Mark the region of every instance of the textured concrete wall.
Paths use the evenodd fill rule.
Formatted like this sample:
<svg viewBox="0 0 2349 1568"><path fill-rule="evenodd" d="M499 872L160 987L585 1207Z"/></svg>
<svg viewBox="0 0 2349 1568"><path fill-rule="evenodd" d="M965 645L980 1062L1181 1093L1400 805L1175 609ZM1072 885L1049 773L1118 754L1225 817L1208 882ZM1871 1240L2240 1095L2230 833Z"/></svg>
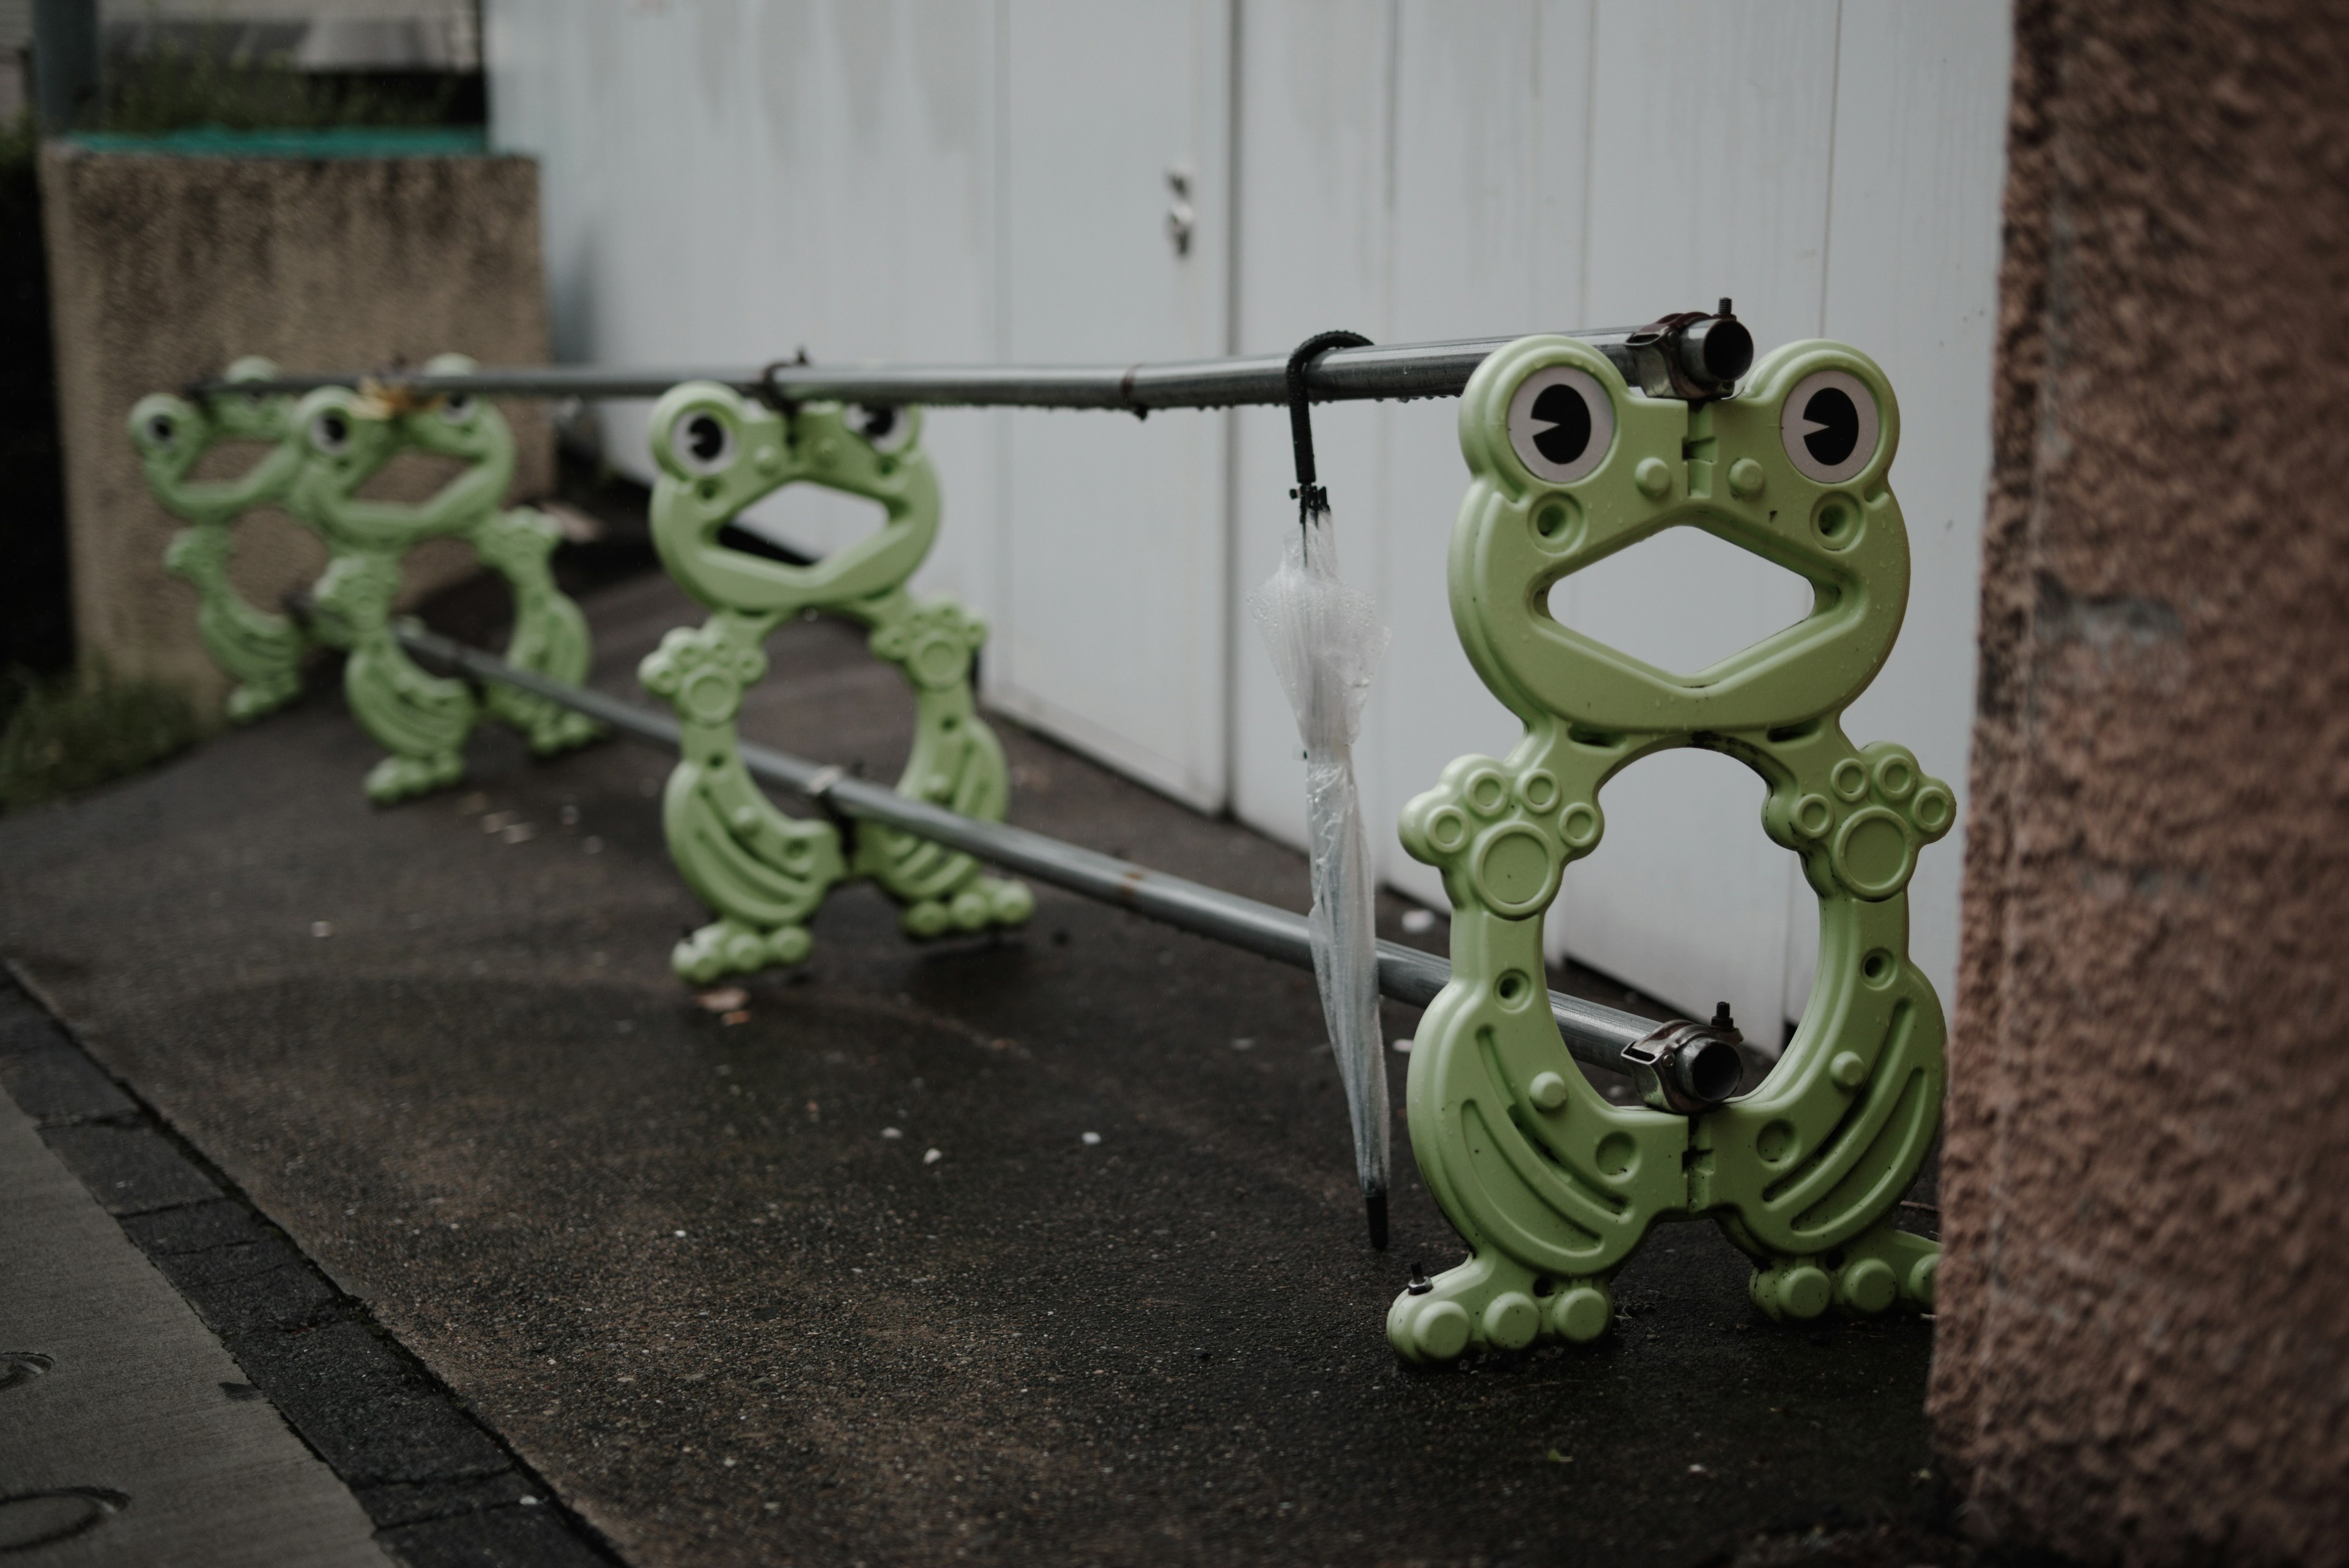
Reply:
<svg viewBox="0 0 2349 1568"><path fill-rule="evenodd" d="M2017 19L1994 468L1988 520L1973 807L1942 1196L1946 1254L1931 1405L1940 1451L1986 1530L2094 1561L2342 1563L2349 1559L2349 1008L2341 949L2349 929L2349 10L2339 4L2023 0Z"/></svg>
<svg viewBox="0 0 2349 1568"><path fill-rule="evenodd" d="M140 396L218 372L241 355L264 354L288 369L347 369L418 362L441 351L467 352L484 363L540 363L547 358L535 162L524 159L253 160L91 153L53 143L41 167L67 492L76 634L82 653L102 655L117 671L166 680L192 693L210 712L227 686L198 642L193 591L163 573L161 556L179 524L150 499L125 432L129 410ZM244 529L233 574L254 602L270 605L315 578L325 555L315 540L283 521ZM520 445L514 496L538 494L552 484L552 441L543 408L507 406ZM441 540L410 556L409 599L472 570L469 547ZM406 458L367 493L408 500L430 493L446 471ZM250 459L234 452L221 457L230 472Z"/></svg>

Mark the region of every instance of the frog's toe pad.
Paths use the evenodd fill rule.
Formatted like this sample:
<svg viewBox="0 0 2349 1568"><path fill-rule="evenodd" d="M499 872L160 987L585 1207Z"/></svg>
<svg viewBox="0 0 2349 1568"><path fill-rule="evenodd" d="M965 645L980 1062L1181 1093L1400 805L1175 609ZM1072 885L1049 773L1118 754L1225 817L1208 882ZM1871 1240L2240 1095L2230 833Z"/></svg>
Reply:
<svg viewBox="0 0 2349 1568"><path fill-rule="evenodd" d="M231 721L241 723L250 722L283 707L299 693L299 681L290 677L282 680L249 681L240 685L230 693L226 702L226 711Z"/></svg>
<svg viewBox="0 0 2349 1568"><path fill-rule="evenodd" d="M530 747L534 755L550 756L603 740L609 732L605 726L581 713L561 712L532 727Z"/></svg>
<svg viewBox="0 0 2349 1568"><path fill-rule="evenodd" d="M1386 1320L1389 1341L1405 1360L1425 1364L1450 1361L1473 1348L1506 1351L1521 1350L1545 1338L1579 1345L1599 1338L1612 1324L1613 1307L1609 1282L1602 1277L1525 1282L1504 1272L1481 1269L1473 1262L1398 1295Z"/></svg>
<svg viewBox="0 0 2349 1568"><path fill-rule="evenodd" d="M678 942L671 951L672 968L683 980L703 985L729 973L752 973L772 965L796 963L805 959L812 949L812 937L803 926L787 925L767 931L729 917L704 926Z"/></svg>
<svg viewBox="0 0 2349 1568"><path fill-rule="evenodd" d="M990 928L1018 926L1029 919L1034 909L1034 895L1022 882L980 877L949 898L920 899L906 907L900 920L905 934L919 940L958 933L975 933Z"/></svg>
<svg viewBox="0 0 2349 1568"><path fill-rule="evenodd" d="M988 902L989 924L1009 927L1024 924L1034 913L1035 898L1031 889L1023 882L1009 879L982 878L979 887Z"/></svg>
<svg viewBox="0 0 2349 1568"><path fill-rule="evenodd" d="M1832 1310L1845 1316L1873 1317L1903 1304L1924 1313L1933 1311L1939 1246L1920 1237L1898 1231L1866 1239L1847 1252L1837 1251L1809 1257L1781 1257L1752 1274L1748 1295L1764 1313L1778 1321L1809 1321Z"/></svg>
<svg viewBox="0 0 2349 1568"><path fill-rule="evenodd" d="M365 792L372 803L384 806L458 783L463 774L463 759L454 752L419 755L396 755L384 758L368 774L365 782Z"/></svg>

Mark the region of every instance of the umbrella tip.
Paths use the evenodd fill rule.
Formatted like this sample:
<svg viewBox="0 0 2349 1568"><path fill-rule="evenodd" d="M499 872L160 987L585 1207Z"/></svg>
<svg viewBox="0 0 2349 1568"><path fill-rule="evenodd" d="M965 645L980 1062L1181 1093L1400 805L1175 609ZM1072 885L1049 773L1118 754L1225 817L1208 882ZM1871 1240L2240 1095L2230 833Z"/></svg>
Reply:
<svg viewBox="0 0 2349 1568"><path fill-rule="evenodd" d="M1384 1251L1388 1244L1387 1193L1381 1191L1365 1192L1366 1216L1371 1244L1374 1250Z"/></svg>

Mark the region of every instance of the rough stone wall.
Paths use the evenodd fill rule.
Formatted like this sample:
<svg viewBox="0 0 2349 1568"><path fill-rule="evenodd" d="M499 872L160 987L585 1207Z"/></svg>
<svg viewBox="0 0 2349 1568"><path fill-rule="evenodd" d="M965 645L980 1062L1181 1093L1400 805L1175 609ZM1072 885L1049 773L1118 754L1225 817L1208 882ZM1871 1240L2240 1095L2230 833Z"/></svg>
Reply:
<svg viewBox="0 0 2349 1568"><path fill-rule="evenodd" d="M1986 1532L2088 1560L2140 1563L2349 1563L2349 997L2341 950L2349 931L2349 6L2297 0L2023 0L2018 10L2000 349L1962 952L1942 1194L1946 1254L1931 1401L1939 1452Z"/></svg>
<svg viewBox="0 0 2349 1568"><path fill-rule="evenodd" d="M186 690L210 713L228 687L198 640L193 590L163 572L161 556L180 524L150 497L125 430L139 398L219 372L242 355L264 354L288 369L352 369L419 362L444 350L468 353L487 365L543 363L548 356L535 162L516 158L238 159L96 153L52 143L41 165L67 483L77 645L121 673L162 680ZM242 530L233 575L254 603L270 606L314 580L326 557L314 538L284 522ZM553 483L553 440L543 407L505 405L519 443L514 498L542 494ZM444 539L410 555L407 602L473 571L471 548ZM403 458L367 493L409 500L429 494L447 470ZM233 449L199 473L233 472L250 459Z"/></svg>

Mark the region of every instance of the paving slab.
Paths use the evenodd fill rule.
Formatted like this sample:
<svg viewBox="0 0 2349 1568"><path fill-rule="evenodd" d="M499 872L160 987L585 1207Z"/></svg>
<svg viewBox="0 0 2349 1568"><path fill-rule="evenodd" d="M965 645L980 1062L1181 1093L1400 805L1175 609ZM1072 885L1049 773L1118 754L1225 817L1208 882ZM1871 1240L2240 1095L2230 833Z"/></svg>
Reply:
<svg viewBox="0 0 2349 1568"><path fill-rule="evenodd" d="M669 867L657 815L665 758L621 742L543 763L502 733L476 739L466 786L378 812L358 792L374 751L331 692L74 805L0 821L0 946L102 1060L286 1239L222 1269L314 1266L429 1379L628 1563L1676 1563L1800 1560L1806 1541L1918 1556L1908 1525L1935 1510L1921 1409L1930 1324L1774 1325L1746 1302L1744 1262L1707 1225L1667 1227L1622 1275L1620 1329L1600 1344L1407 1369L1383 1342L1383 1312L1413 1262L1447 1266L1462 1250L1402 1158L1389 1253L1366 1249L1340 1094L1309 977L1046 888L1019 936L913 944L878 894L852 888L826 905L803 969L750 981L737 1019L705 1010L667 969L670 942L706 916ZM1296 909L1306 888L1298 857L1231 824L1204 818L1009 725L1016 822ZM743 722L750 739L895 776L911 702L851 630L817 621L783 629ZM698 610L653 576L591 595L598 686L635 699L635 660ZM282 1401L366 1399L393 1428L417 1400L343 1361L307 1369L281 1332ZM326 1455L386 1500L364 1431ZM409 1492L471 1484L460 1459L397 1480ZM171 1226L212 1222L183 1201Z"/></svg>
<svg viewBox="0 0 2349 1568"><path fill-rule="evenodd" d="M255 1397L243 1369L43 1140L32 1116L3 1095L0 1101L0 1556L54 1567L166 1563L188 1567L388 1568L368 1517L334 1471L308 1450L267 1401Z"/></svg>

